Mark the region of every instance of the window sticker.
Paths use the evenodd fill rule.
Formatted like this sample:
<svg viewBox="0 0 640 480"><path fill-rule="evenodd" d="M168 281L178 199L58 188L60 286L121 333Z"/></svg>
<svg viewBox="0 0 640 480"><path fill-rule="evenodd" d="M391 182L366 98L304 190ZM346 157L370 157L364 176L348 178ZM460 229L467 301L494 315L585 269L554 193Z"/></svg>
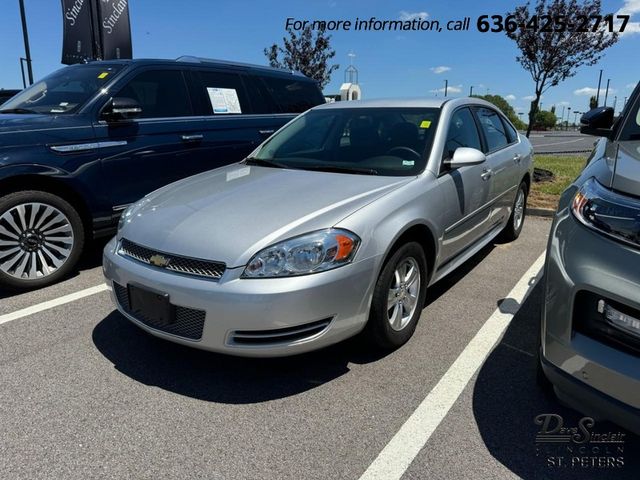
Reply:
<svg viewBox="0 0 640 480"><path fill-rule="evenodd" d="M207 87L207 90L214 114L237 114L242 113L240 104L236 89Z"/></svg>
<svg viewBox="0 0 640 480"><path fill-rule="evenodd" d="M402 162L403 167L404 166L414 166L415 162L414 161L404 160Z"/></svg>
<svg viewBox="0 0 640 480"><path fill-rule="evenodd" d="M423 120L420 125L421 130L422 129L426 129L430 128L431 124L431 121L429 120Z"/></svg>
<svg viewBox="0 0 640 480"><path fill-rule="evenodd" d="M103 79L107 77L109 74L109 72L103 72L99 74L97 78L99 79Z"/></svg>

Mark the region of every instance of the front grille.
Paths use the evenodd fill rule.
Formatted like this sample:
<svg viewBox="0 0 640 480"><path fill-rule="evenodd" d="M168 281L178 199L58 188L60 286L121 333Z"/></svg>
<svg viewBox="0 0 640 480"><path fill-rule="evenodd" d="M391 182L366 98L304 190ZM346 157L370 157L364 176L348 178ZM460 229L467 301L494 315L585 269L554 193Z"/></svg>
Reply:
<svg viewBox="0 0 640 480"><path fill-rule="evenodd" d="M202 337L202 333L205 319L205 311L178 306L174 306L175 310L175 321L171 323L162 323L155 321L140 314L134 314L130 308L128 288L115 283L113 285L115 295L120 306L130 315L142 323L152 328L178 336L193 340L198 340Z"/></svg>
<svg viewBox="0 0 640 480"><path fill-rule="evenodd" d="M161 268L188 275L199 276L217 280L221 278L225 271L226 267L224 263L197 259L169 254L153 250L134 243L126 239L122 239L119 251L120 254L134 259L152 266L156 266L151 263L151 257L158 256L164 257L167 265L157 268Z"/></svg>
<svg viewBox="0 0 640 480"><path fill-rule="evenodd" d="M284 344L309 338L323 332L331 322L332 318L328 318L322 320L293 327L289 327L280 329L235 331L231 333L230 340L232 344L241 345L265 345Z"/></svg>

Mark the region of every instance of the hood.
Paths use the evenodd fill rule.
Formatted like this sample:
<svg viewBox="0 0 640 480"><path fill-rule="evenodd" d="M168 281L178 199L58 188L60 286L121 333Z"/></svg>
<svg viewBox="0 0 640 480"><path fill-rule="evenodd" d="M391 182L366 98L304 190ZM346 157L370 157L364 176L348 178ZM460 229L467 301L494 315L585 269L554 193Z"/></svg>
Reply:
<svg viewBox="0 0 640 480"><path fill-rule="evenodd" d="M376 199L413 180L416 177L388 177L282 169L235 164L177 182L148 195L130 211L130 221L124 226L119 235L144 246L167 253L225 262L229 268L243 266L258 251L278 241L316 230L332 227L342 219Z"/></svg>
<svg viewBox="0 0 640 480"><path fill-rule="evenodd" d="M75 114L61 115L17 114L0 114L0 147L19 146L28 145L32 146L60 142L83 140L93 136L93 130L91 124L84 116Z"/></svg>
<svg viewBox="0 0 640 480"><path fill-rule="evenodd" d="M640 141L627 141L619 143L619 148L617 154L617 160L615 164L615 170L611 184L612 188L620 192L636 196L640 196Z"/></svg>

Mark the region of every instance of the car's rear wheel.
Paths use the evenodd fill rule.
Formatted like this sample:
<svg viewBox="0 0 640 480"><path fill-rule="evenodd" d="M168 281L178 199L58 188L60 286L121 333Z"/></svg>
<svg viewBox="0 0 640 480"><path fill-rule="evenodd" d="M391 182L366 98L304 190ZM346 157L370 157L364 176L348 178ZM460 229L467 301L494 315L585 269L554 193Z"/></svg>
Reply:
<svg viewBox="0 0 640 480"><path fill-rule="evenodd" d="M375 347L383 349L394 349L406 343L414 333L424 302L428 276L427 262L422 247L417 242L409 242L397 249L385 264L376 282L366 333Z"/></svg>
<svg viewBox="0 0 640 480"><path fill-rule="evenodd" d="M0 286L16 289L25 289L41 287L55 282L70 272L77 262L84 244L84 231L81 219L76 210L66 201L50 193L38 191L24 191L8 194L0 199Z"/></svg>
<svg viewBox="0 0 640 480"><path fill-rule="evenodd" d="M526 214L526 208L528 196L528 188L527 183L523 181L519 186L510 218L502 233L502 240L508 242L516 240L519 236L523 227Z"/></svg>

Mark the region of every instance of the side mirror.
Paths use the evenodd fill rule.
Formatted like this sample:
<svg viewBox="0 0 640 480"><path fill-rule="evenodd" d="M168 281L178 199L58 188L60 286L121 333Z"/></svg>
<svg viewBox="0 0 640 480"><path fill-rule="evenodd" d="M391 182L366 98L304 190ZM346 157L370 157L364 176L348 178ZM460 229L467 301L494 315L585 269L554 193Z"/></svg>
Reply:
<svg viewBox="0 0 640 480"><path fill-rule="evenodd" d="M125 97L114 97L103 111L102 116L108 121L120 121L133 119L139 117L142 112L142 108L136 100Z"/></svg>
<svg viewBox="0 0 640 480"><path fill-rule="evenodd" d="M610 137L613 132L612 128L614 121L614 110L610 107L598 107L583 114L580 120L582 125L580 129L581 133L597 136Z"/></svg>
<svg viewBox="0 0 640 480"><path fill-rule="evenodd" d="M451 168L457 168L465 166L477 165L486 161L486 157L484 153L474 148L460 147L455 150L452 159L447 160L443 163Z"/></svg>

